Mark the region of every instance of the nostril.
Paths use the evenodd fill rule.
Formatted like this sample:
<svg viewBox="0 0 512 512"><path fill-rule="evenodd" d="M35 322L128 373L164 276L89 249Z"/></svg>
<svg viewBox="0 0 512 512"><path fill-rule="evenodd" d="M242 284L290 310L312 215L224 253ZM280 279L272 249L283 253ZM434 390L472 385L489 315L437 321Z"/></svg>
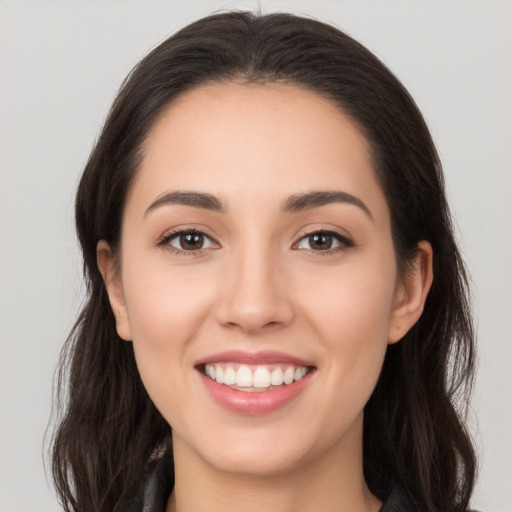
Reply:
<svg viewBox="0 0 512 512"><path fill-rule="evenodd" d="M291 299L288 292L289 288L278 281L286 278L282 273L278 277L270 268L269 259L244 253L246 257L243 261L233 262L234 267L233 274L224 280L222 293L218 297L216 308L216 315L219 323L226 327L239 330L246 333L278 328L289 324L295 316Z"/></svg>

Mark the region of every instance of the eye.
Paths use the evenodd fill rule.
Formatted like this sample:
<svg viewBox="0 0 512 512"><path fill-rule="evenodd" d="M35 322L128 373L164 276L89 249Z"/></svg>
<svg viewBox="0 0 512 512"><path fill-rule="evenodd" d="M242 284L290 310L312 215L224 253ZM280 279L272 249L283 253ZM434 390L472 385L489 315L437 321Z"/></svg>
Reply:
<svg viewBox="0 0 512 512"><path fill-rule="evenodd" d="M218 246L208 235L196 230L180 230L167 235L157 245L164 246L173 252L180 252L184 253L199 252L205 249L213 248Z"/></svg>
<svg viewBox="0 0 512 512"><path fill-rule="evenodd" d="M334 231L317 231L304 236L300 239L295 246L296 248L320 252L326 252L340 250L354 246L353 242L344 236Z"/></svg>

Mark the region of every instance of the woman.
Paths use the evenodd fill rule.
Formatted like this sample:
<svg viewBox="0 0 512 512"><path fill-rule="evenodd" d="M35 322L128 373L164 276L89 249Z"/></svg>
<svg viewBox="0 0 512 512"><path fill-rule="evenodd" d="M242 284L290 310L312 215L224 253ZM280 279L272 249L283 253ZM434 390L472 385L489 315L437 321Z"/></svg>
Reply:
<svg viewBox="0 0 512 512"><path fill-rule="evenodd" d="M474 365L473 338L464 266L454 241L438 156L421 114L401 84L370 52L342 32L320 22L284 14L263 15L233 12L204 18L175 34L141 61L123 85L85 169L77 192L76 215L89 296L64 352L59 385L62 394L69 370L69 399L53 445L53 473L65 510L167 510L268 510L467 511L475 476L475 455L455 400L469 393Z"/></svg>

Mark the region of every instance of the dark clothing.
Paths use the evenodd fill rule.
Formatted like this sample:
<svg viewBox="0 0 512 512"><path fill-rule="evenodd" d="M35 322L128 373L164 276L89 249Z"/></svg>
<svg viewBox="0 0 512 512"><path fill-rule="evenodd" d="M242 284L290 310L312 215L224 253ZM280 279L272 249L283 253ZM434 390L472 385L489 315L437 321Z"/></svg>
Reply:
<svg viewBox="0 0 512 512"><path fill-rule="evenodd" d="M412 502L400 486L395 486L392 490L390 494L381 507L380 512L416 512L419 510Z"/></svg>
<svg viewBox="0 0 512 512"><path fill-rule="evenodd" d="M136 512L165 512L166 503L174 485L173 478L173 463L171 455L167 454L156 462L148 473L148 476L138 498L136 505L133 509ZM395 486L383 504L379 512L417 512L418 510L404 492L399 486Z"/></svg>

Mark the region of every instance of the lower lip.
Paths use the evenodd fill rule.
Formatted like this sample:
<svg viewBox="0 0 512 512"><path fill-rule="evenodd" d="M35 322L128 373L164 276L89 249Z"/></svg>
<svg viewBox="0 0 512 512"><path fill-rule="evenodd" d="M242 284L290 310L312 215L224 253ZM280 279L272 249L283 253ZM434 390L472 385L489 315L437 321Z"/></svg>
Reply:
<svg viewBox="0 0 512 512"><path fill-rule="evenodd" d="M309 383L311 376L313 372L309 372L305 377L289 385L284 385L278 388L266 391L250 392L240 391L218 383L201 373L200 374L204 384L212 397L219 405L228 410L240 414L256 415L269 413L283 407L301 393Z"/></svg>

